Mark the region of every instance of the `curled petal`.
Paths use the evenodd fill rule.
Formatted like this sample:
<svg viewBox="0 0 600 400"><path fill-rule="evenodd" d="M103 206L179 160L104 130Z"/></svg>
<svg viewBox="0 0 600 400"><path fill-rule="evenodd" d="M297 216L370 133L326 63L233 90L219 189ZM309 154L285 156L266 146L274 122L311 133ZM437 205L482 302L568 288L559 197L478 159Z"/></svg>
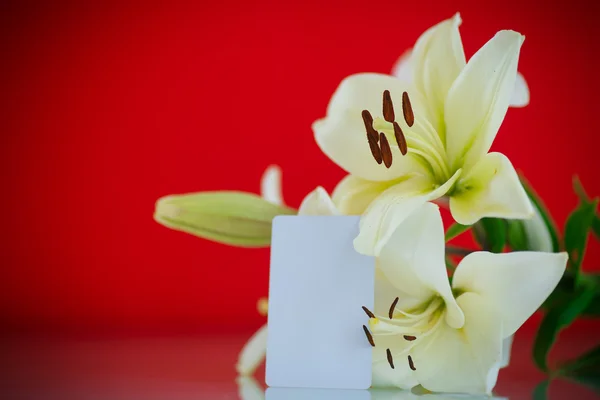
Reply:
<svg viewBox="0 0 600 400"><path fill-rule="evenodd" d="M445 244L443 223L438 206L432 203L425 203L418 208L398 226L388 242L381 251L378 264L380 269L403 296L419 300L422 304L437 295L441 296L446 303L447 311L446 317L449 324L455 328L460 328L464 323L464 315L457 305L451 290L447 274L445 262Z"/></svg>
<svg viewBox="0 0 600 400"><path fill-rule="evenodd" d="M536 205L533 205L534 213L532 218L522 220L525 233L527 239L528 249L533 251L552 252L554 248L551 234L545 221Z"/></svg>
<svg viewBox="0 0 600 400"><path fill-rule="evenodd" d="M477 294L495 309L503 326L502 337L505 338L513 334L542 304L558 284L565 270L568 257L565 253L519 252L496 254L485 252L476 252L468 255L460 263L455 272L453 280L453 288L465 292Z"/></svg>
<svg viewBox="0 0 600 400"><path fill-rule="evenodd" d="M450 207L452 215L457 222L469 226L484 217L495 217L513 219L524 219L531 218L534 213L532 204L523 187L513 166L506 156L500 153L489 153L484 157L458 182L456 190L450 198Z"/></svg>
<svg viewBox="0 0 600 400"><path fill-rule="evenodd" d="M415 210L425 202L434 200L446 194L453 186L460 176L462 170L459 170L445 183L437 188L429 176L417 175L407 177L384 192L372 202L363 215L360 222L360 233L354 241L354 248L361 254L378 256L385 245L398 226Z"/></svg>

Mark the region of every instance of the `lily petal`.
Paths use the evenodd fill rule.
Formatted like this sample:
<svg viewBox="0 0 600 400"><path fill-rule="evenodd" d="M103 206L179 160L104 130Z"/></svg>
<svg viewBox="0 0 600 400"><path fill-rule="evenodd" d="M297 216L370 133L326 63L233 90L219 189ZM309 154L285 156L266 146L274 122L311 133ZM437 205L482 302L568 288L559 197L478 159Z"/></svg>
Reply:
<svg viewBox="0 0 600 400"><path fill-rule="evenodd" d="M488 377L488 372L500 362L502 347L502 330L501 321L494 313L483 297L473 293L464 293L457 298L457 303L463 311L465 316L465 323L462 329L458 330L443 324L431 335L422 339L427 341L416 347L411 351L416 376L419 382L423 387L431 391L442 392L458 392L474 394L491 393L490 383L494 383Z"/></svg>
<svg viewBox="0 0 600 400"><path fill-rule="evenodd" d="M445 248L444 229L439 207L432 203L424 203L411 214L396 230L380 254L378 266L390 282L399 292L398 297L408 297L417 301L422 304L435 295L441 296L446 303L447 311L446 317L449 324L455 328L460 328L464 323L464 315L457 305L450 287L445 262Z"/></svg>
<svg viewBox="0 0 600 400"><path fill-rule="evenodd" d="M444 112L444 104L449 90L455 80L466 65L466 60L460 34L458 29L462 21L458 12L453 18L443 21L429 29L418 39L414 47L411 61L414 81L415 86L427 100L427 104L431 107L430 114L432 124L436 129L438 133L443 135L445 131L443 118Z"/></svg>
<svg viewBox="0 0 600 400"><path fill-rule="evenodd" d="M450 198L450 208L453 218L461 224L470 225L476 222L483 217L496 217L512 219L524 219L531 218L534 213L533 206L522 185L515 170L510 161L506 156L500 153L489 153L478 162L457 184L457 190Z"/></svg>
<svg viewBox="0 0 600 400"><path fill-rule="evenodd" d="M511 98L510 102L510 106L517 108L524 107L528 105L530 101L530 92L528 86L524 77L521 73L517 73L514 89Z"/></svg>
<svg viewBox="0 0 600 400"><path fill-rule="evenodd" d="M413 81L413 74L412 49L407 49L397 60L392 69L392 75L404 82L410 85ZM523 75L518 71L509 106L515 108L521 108L527 106L530 101L530 93L529 88ZM445 131L445 127L444 129L440 131Z"/></svg>
<svg viewBox="0 0 600 400"><path fill-rule="evenodd" d="M538 208L534 205L534 212L533 217L522 221L528 245L528 249L534 251L553 252L553 244L551 235L545 222Z"/></svg>
<svg viewBox="0 0 600 400"><path fill-rule="evenodd" d="M298 215L339 215L340 213L328 194L325 189L319 186L305 197L300 206L298 213Z"/></svg>
<svg viewBox="0 0 600 400"><path fill-rule="evenodd" d="M409 83L413 81L413 76L412 53L412 49L408 49L400 56L394 65L392 69L392 75L402 81L402 82Z"/></svg>
<svg viewBox="0 0 600 400"><path fill-rule="evenodd" d="M499 254L494 254L486 252L476 252L468 255L461 261L455 272L453 280L453 288L470 293L476 293L483 299L494 307L503 323L502 337L505 338L513 334L542 304L558 284L565 270L568 257L566 253L518 252Z"/></svg>
<svg viewBox="0 0 600 400"><path fill-rule="evenodd" d="M425 171L417 155L410 152L403 157L394 140L390 140L393 162L390 168L386 168L383 164L378 164L371 152L362 115L362 110L369 110L373 118L382 117L382 98L384 90L389 90L396 109L396 113L400 112L402 95L404 91L409 92L412 107L417 120L424 118L422 103L417 95L413 95L407 86L394 77L386 75L369 73L354 75L344 79L332 97L328 107L326 118L316 121L312 127L317 144L326 155L347 172L358 177L373 181L385 181L395 179L410 172L420 172ZM421 125L417 123L415 129Z"/></svg>
<svg viewBox="0 0 600 400"><path fill-rule="evenodd" d="M249 339L240 353L236 367L238 374L245 376L252 375L258 366L264 359L266 354L267 338L267 324L265 324Z"/></svg>
<svg viewBox="0 0 600 400"><path fill-rule="evenodd" d="M348 175L340 181L332 193L332 199L334 203L343 215L361 215L372 201L384 191L393 185L393 181L389 182L378 182L365 180L352 175Z"/></svg>
<svg viewBox="0 0 600 400"><path fill-rule="evenodd" d="M260 184L261 190L261 196L266 200L274 204L279 205L283 205L284 203L282 192L281 175L281 169L276 165L269 165L265 171L262 176Z"/></svg>
<svg viewBox="0 0 600 400"><path fill-rule="evenodd" d="M511 335L503 340L502 351L502 359L500 365L499 363L499 368L503 368L508 366L510 362L510 358L511 354L513 339L514 341L514 335Z"/></svg>
<svg viewBox="0 0 600 400"><path fill-rule="evenodd" d="M520 49L525 37L515 31L500 31L473 56L453 84L448 93L445 106L446 138L447 149L452 165L457 166L463 165L467 169L489 150L507 111L515 84Z"/></svg>
<svg viewBox="0 0 600 400"><path fill-rule="evenodd" d="M415 210L424 203L438 198L447 193L460 176L462 170L458 170L448 181L439 187L435 187L434 183L428 176L418 175L406 178L384 192L372 202L363 215L360 222L360 231L354 242L355 250L362 254L378 256L385 245L398 226Z"/></svg>
<svg viewBox="0 0 600 400"><path fill-rule="evenodd" d="M377 336L376 346L373 350L372 381L372 387L394 387L408 390L419 384L414 374L410 369L408 364L399 360L401 362L394 362L394 369L391 368L388 362L386 350L389 348L392 352L398 352L403 351L398 346L408 342L404 341L404 343L393 336Z"/></svg>

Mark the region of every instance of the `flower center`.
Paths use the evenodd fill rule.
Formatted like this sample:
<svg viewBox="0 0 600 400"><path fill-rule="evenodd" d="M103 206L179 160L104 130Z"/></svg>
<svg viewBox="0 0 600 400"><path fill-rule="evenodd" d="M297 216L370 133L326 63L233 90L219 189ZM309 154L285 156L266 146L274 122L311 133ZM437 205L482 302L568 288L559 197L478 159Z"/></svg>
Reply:
<svg viewBox="0 0 600 400"><path fill-rule="evenodd" d="M402 108L404 121L409 128L415 125L415 129L402 129L400 125L396 120L396 115L389 90L384 90L383 95L382 117L374 118L368 110L362 110L362 118L364 123L368 141L373 157L378 164L383 163L387 168L391 167L393 161L390 142L397 145L402 155L406 155L409 151L425 165L440 184L446 182L451 176L443 143L437 133L428 121L423 119L415 120L414 114L408 93L403 91L402 100ZM422 135L416 135L415 130L425 133Z"/></svg>
<svg viewBox="0 0 600 400"><path fill-rule="evenodd" d="M397 337L398 342L393 351L390 348L386 349L387 360L391 368L394 368L394 358L402 357L406 357L411 370L416 370L414 362L409 353L416 346L423 342L425 338L430 336L436 332L441 325L446 308L444 300L439 297L435 297L428 303L409 312L399 309L397 305L399 298L395 299L391 306L387 317L376 315L363 306L363 309L369 317L369 328L363 325L363 329L371 345L376 346L378 337Z"/></svg>

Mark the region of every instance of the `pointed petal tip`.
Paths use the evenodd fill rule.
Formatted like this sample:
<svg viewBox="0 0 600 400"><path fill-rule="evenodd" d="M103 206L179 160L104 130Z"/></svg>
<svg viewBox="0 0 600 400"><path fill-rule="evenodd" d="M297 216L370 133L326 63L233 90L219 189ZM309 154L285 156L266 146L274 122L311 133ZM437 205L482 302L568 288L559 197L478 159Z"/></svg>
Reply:
<svg viewBox="0 0 600 400"><path fill-rule="evenodd" d="M518 41L519 45L522 45L526 37L519 32L512 30L501 30L496 33L495 37L504 37L511 40Z"/></svg>
<svg viewBox="0 0 600 400"><path fill-rule="evenodd" d="M261 197L271 203L278 205L282 205L284 204L282 192L282 169L277 165L271 164L264 171L260 181L260 189Z"/></svg>
<svg viewBox="0 0 600 400"><path fill-rule="evenodd" d="M456 26L460 26L462 23L462 19L460 13L461 12L456 12L452 18L453 21Z"/></svg>
<svg viewBox="0 0 600 400"><path fill-rule="evenodd" d="M566 264L568 261L569 257L568 253L563 251L557 254L562 258L562 262L564 262L566 268Z"/></svg>

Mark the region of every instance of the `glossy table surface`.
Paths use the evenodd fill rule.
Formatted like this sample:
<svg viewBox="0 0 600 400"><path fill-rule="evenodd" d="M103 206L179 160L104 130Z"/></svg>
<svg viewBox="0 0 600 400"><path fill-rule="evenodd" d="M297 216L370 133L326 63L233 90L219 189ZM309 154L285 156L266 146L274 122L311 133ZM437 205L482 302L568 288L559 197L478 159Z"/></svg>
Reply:
<svg viewBox="0 0 600 400"><path fill-rule="evenodd" d="M232 399L255 400L264 399L264 368L260 368L253 379L237 379L234 367L238 353L251 332L244 333L151 336L129 335L57 336L37 335L4 337L1 344L1 371L0 397L4 399L191 399ZM544 379L544 375L536 370L530 358L532 334L518 333L514 342L510 366L501 372L494 394L500 398L531 399L534 388ZM279 392L270 390L266 397L270 400L287 399L398 399L415 398L410 394L397 391L348 393L337 391L314 392L297 390ZM553 355L563 358L575 355L592 347L598 340L597 324L564 336ZM553 399L571 398L576 399L599 398L591 389L565 381L556 380L551 383L548 398ZM445 395L434 398L450 398Z"/></svg>

